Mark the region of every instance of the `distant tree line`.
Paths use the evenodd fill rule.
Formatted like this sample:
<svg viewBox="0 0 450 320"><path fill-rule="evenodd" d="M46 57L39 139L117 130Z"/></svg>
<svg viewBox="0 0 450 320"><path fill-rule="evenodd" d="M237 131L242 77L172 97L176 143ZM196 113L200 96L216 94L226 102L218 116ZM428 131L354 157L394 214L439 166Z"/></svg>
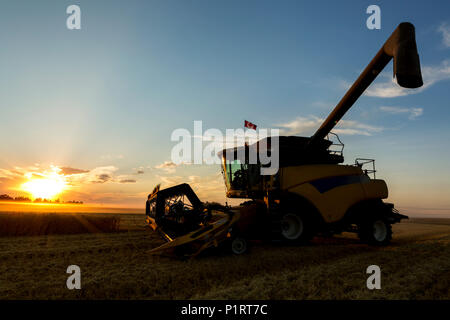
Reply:
<svg viewBox="0 0 450 320"><path fill-rule="evenodd" d="M74 200L68 201L61 201L60 199L52 200L40 198L37 198L33 200L27 197L21 196L16 197L12 197L7 194L4 194L0 195L0 201L11 201L18 202L37 203L41 203L62 204L83 204L83 201L78 201Z"/></svg>

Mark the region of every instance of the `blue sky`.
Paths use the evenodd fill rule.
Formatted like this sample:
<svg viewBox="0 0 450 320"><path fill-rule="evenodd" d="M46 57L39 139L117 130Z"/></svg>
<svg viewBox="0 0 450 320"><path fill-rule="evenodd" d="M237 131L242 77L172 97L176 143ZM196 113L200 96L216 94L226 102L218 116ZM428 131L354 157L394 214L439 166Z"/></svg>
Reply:
<svg viewBox="0 0 450 320"><path fill-rule="evenodd" d="M0 192L13 193L23 171L44 170L52 165L111 175L111 180L73 189L73 196L91 202L139 205L156 183L192 182L203 199L225 200L218 166L165 167L160 164L170 160L172 130L179 128L193 129L193 120L202 120L204 128L240 128L245 118L264 128L278 127L294 134L309 135L316 129L399 23L407 20L414 24L425 84L425 89L405 92L392 89L392 65L388 66L371 88L344 117L347 134L342 134L348 163L358 156L375 158L380 177L387 180L393 201L404 207L450 209L449 130L450 110L450 3L445 1L105 1L2 1L0 13L0 37L2 44L0 55L1 136L0 151ZM82 14L81 30L67 30L65 9L72 4L80 5ZM381 30L368 30L366 8L373 3L381 7Z"/></svg>

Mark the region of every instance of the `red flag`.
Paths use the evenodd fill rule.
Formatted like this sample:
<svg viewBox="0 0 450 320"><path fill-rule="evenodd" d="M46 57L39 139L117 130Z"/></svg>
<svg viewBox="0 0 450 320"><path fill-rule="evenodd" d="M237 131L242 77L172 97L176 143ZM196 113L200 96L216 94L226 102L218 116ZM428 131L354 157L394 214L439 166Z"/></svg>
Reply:
<svg viewBox="0 0 450 320"><path fill-rule="evenodd" d="M245 126L247 128L251 129L256 130L256 127L258 127L254 124L246 120L245 121L244 127Z"/></svg>

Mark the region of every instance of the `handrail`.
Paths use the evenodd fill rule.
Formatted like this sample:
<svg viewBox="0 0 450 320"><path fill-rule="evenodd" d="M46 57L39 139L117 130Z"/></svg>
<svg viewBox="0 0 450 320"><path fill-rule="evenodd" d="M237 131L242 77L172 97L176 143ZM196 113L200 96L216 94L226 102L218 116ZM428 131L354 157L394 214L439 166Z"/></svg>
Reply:
<svg viewBox="0 0 450 320"><path fill-rule="evenodd" d="M372 163L372 169L363 169L363 171L366 175L373 174L373 178L376 179L376 173L375 164L375 160L373 159L360 158L356 158L355 161L355 166L357 166L362 169L363 166L367 164Z"/></svg>
<svg viewBox="0 0 450 320"><path fill-rule="evenodd" d="M330 132L329 132L327 136L327 140L331 141L333 143L329 146L328 151L329 153L338 155L343 156L344 144L336 133ZM337 139L338 143L334 143L329 137L329 135L333 135ZM333 146L339 147L342 149L338 150L333 150L329 149Z"/></svg>

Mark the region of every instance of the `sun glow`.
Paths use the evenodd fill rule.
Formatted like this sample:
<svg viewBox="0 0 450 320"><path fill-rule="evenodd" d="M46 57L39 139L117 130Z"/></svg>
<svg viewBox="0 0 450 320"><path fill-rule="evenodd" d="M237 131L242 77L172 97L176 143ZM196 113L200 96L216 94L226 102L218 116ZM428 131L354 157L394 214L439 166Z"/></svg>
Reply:
<svg viewBox="0 0 450 320"><path fill-rule="evenodd" d="M22 190L31 194L34 199L39 198L51 200L55 199L56 196L61 193L66 189L67 183L64 176L59 174L60 168L54 167L51 172L37 173L28 173L24 175L29 181L25 182L21 187Z"/></svg>

